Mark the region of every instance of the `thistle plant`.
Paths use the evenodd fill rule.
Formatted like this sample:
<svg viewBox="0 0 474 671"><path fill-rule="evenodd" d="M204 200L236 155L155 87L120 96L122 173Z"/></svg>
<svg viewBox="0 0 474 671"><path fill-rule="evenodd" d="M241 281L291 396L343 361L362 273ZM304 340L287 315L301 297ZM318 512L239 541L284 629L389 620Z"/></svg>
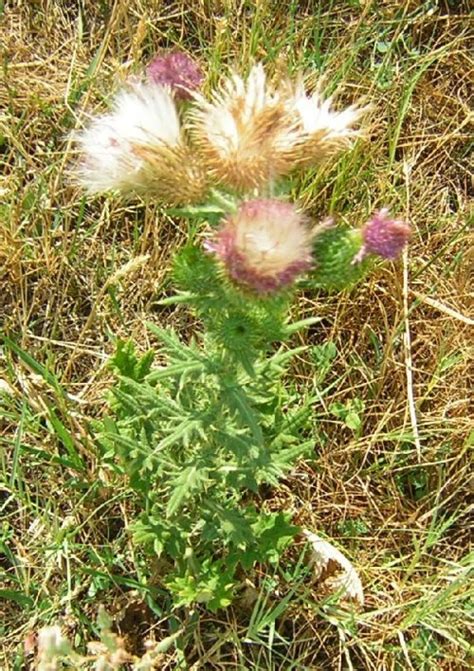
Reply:
<svg viewBox="0 0 474 671"><path fill-rule="evenodd" d="M247 78L232 74L207 96L202 90L203 70L184 53L162 54L150 64L143 79L133 81L114 98L109 112L93 120L76 138L79 152L76 178L92 194L111 190L150 198L193 220L188 241L174 258L171 272L177 293L162 300L162 304L186 304L203 326L197 333L183 334L149 324L160 347L139 357L132 343L119 342L112 363L118 378L112 391L109 415L99 424L99 441L104 465L128 481L136 496L136 517L131 526L134 538L152 558L161 557L159 575L149 576L171 591L175 605L205 603L210 610L229 605L238 590L242 574L258 563L275 562L299 530L289 512L265 509L261 497L262 485L276 486L297 460L314 452L310 403L285 384L285 371L293 356L302 349L282 344L315 320L290 323L288 310L300 284L340 290L363 278L375 256L394 259L408 240L409 230L405 223L391 219L384 208L358 229L340 228L330 219L315 224L299 206L285 198L288 180L351 147L365 110L357 105L337 112L318 90L308 93L303 78L272 83L261 64L253 66Z"/></svg>

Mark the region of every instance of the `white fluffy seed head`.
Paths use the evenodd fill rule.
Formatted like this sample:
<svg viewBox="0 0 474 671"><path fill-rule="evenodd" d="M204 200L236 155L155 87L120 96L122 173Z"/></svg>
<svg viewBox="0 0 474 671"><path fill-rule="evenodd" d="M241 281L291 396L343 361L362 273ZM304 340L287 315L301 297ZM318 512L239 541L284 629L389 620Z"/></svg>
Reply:
<svg viewBox="0 0 474 671"><path fill-rule="evenodd" d="M361 115L361 110L353 106L351 106L342 111L336 111L332 109L332 102L331 98L324 100L318 91L308 95L305 91L303 84L299 83L296 88L294 93L289 100L289 104L299 116L302 131L306 134L310 135L324 130L328 135L349 135L353 134L353 126Z"/></svg>
<svg viewBox="0 0 474 671"><path fill-rule="evenodd" d="M246 80L235 74L225 79L219 90L214 92L210 101L199 95L195 96L196 106L192 115L193 120L192 127L196 143L209 170L216 179L234 188L246 190L259 187L297 168L310 167L350 145L350 141L357 132L353 126L361 115L362 110L353 106L341 111L334 111L331 99L324 100L319 92L308 94L301 78L295 82L286 81L275 87L267 80L262 64L253 66Z"/></svg>
<svg viewBox="0 0 474 671"><path fill-rule="evenodd" d="M210 101L199 95L195 97L196 105L192 113L192 129L195 141L209 170L217 180L237 189L258 188L272 179L286 173L292 166L283 148L290 146L293 123L280 93L268 82L262 65L258 64L252 67L246 80L235 74L225 79L219 90L214 92Z"/></svg>
<svg viewBox="0 0 474 671"><path fill-rule="evenodd" d="M253 122L255 116L262 112L269 105L275 103L275 95L268 88L265 72L261 64L256 64L251 70L246 80L235 73L225 81L221 91L215 93L212 102L208 102L201 96L197 97L198 105L202 109L203 128L210 142L220 146L223 152L238 149L243 140L243 136L248 130L249 125Z"/></svg>
<svg viewBox="0 0 474 671"><path fill-rule="evenodd" d="M289 114L294 117L298 129L294 136L296 138L293 150L294 166L301 168L310 167L350 146L352 139L361 133L355 126L367 109L356 106L350 106L340 111L334 110L331 98L324 99L319 91L308 93L305 88L302 78L294 84L288 83L286 87L287 92L286 103Z"/></svg>
<svg viewBox="0 0 474 671"><path fill-rule="evenodd" d="M155 84L136 82L129 89L119 92L114 101L112 111L93 120L89 126L75 136L81 156L76 171L78 181L92 194L116 189L123 190L146 188L146 165L139 149L157 150L178 147L180 140L180 125L178 115L172 95L167 88Z"/></svg>

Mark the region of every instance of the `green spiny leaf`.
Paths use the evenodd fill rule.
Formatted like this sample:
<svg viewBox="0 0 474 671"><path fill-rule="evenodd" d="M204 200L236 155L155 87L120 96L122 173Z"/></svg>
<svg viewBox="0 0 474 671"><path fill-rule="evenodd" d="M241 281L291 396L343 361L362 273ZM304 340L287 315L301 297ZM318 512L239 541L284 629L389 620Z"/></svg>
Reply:
<svg viewBox="0 0 474 671"><path fill-rule="evenodd" d="M166 512L167 518L171 517L180 509L187 499L198 492L203 490L205 484L208 480L208 471L199 464L195 463L183 469L181 473L178 477L171 481L170 486L171 494L167 505Z"/></svg>

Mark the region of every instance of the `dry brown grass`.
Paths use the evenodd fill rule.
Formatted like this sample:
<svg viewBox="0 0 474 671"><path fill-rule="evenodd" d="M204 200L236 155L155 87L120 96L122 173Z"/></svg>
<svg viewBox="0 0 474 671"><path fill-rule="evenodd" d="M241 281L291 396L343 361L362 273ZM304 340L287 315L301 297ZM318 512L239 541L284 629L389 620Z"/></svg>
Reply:
<svg viewBox="0 0 474 671"><path fill-rule="evenodd" d="M408 257L378 271L361 287L343 295L302 295L297 311L303 316L319 314L324 320L306 336L312 346L332 339L339 353L322 387L332 385L314 409L319 429L315 462L301 464L268 504L292 506L296 521L341 543L360 571L367 593L365 610L350 617L323 601L302 586L287 612L277 621L274 654L266 631L249 643L249 613L237 607L218 618L203 614L186 647L188 663L204 669L468 669L468 609L470 454L472 443L470 404L472 245L469 235L469 199L473 192L467 149L472 130L469 102L472 60L468 47L472 32L467 2L367 2L307 3L130 0L72 2L65 0L20 0L6 4L2 18L1 154L3 163L0 245L0 319L5 333L57 377L52 385L23 355L5 344L0 364L7 394L1 423L3 546L0 562L5 588L26 597L4 594L4 669L29 668L21 653L23 639L46 621L59 620L82 642L90 636L99 603L108 608L136 651L150 632L166 637L168 623L151 612L124 579L139 575L139 559L120 533L129 516L126 492L110 492L101 481L87 422L101 412L110 378L104 362L113 348L112 336L132 337L144 349L150 344L144 320L172 323L184 332L194 326L187 312L159 307L156 300L168 289L167 272L172 252L185 238L185 224L144 203L126 203L110 198L88 201L68 182L67 169L72 157L67 136L83 120L83 110L99 109L119 80L140 67L159 48L178 44L210 62L211 80L228 64L266 57L278 69L324 62L329 80L339 84L347 101L364 95L374 106L372 136L339 164L302 183L299 195L317 217L331 211L361 223L369 210L387 203L410 220L414 233ZM55 461L67 452L51 421L52 406L87 464L88 487L79 484L73 469ZM363 428L359 436L325 411L334 403L356 398L364 399ZM303 386L314 373L308 356L293 367L294 383ZM168 651L161 668L179 668L180 652ZM143 255L132 270L126 264Z"/></svg>

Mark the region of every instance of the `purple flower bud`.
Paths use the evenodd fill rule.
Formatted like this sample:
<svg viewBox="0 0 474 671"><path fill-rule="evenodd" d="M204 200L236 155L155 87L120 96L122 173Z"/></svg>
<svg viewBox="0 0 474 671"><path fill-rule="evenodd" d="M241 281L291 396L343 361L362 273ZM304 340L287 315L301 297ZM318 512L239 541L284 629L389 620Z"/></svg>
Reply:
<svg viewBox="0 0 474 671"><path fill-rule="evenodd" d="M393 260L400 254L407 243L410 235L410 228L404 221L391 219L388 215L388 209L383 209L374 214L370 220L366 223L362 229L362 235L364 244L363 249L363 255L370 253L379 255L386 259Z"/></svg>
<svg viewBox="0 0 474 671"><path fill-rule="evenodd" d="M204 76L200 66L190 57L185 53L176 51L160 56L155 57L148 66L146 71L149 79L156 84L170 86L175 93L176 98L182 100L191 99L191 92L199 88L203 80Z"/></svg>

